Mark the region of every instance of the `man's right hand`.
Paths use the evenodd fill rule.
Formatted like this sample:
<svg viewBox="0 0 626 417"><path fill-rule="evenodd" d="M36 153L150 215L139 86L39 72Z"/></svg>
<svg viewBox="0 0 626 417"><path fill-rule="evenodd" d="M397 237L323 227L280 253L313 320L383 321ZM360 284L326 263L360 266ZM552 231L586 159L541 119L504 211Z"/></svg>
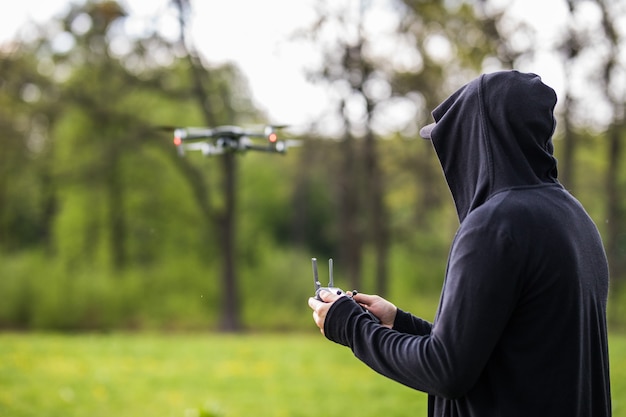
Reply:
<svg viewBox="0 0 626 417"><path fill-rule="evenodd" d="M397 307L392 303L377 295L371 295L358 293L353 295L353 299L368 310L378 318L383 326L390 328L392 328L394 323L397 312Z"/></svg>

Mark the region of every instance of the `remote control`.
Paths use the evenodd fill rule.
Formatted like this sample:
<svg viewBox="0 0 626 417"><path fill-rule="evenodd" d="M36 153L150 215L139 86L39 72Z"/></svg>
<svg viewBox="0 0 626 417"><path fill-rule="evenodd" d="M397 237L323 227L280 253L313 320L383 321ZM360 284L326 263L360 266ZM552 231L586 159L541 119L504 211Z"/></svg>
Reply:
<svg viewBox="0 0 626 417"><path fill-rule="evenodd" d="M333 260L329 258L329 285L326 287L322 287L318 277L317 262L317 258L312 258L312 263L314 280L315 292L315 298L321 301L323 301L319 295L321 291L326 291L334 293L338 295L344 294L344 291L339 288L335 287L333 281Z"/></svg>
<svg viewBox="0 0 626 417"><path fill-rule="evenodd" d="M315 293L315 298L318 300L323 301L320 296L320 292L325 291L331 292L340 295L346 294L343 290L337 287L334 287L333 272L333 260L329 258L329 285L326 287L322 287L319 281L317 265L317 259L312 257L312 264L314 281ZM357 303L362 310L369 315L372 319L378 323L381 321L372 313L363 306ZM357 302L353 300L355 303Z"/></svg>

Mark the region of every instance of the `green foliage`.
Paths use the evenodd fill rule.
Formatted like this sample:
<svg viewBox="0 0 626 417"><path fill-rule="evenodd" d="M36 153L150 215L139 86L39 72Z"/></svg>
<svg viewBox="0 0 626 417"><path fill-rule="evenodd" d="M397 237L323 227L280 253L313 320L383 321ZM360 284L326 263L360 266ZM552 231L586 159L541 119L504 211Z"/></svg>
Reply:
<svg viewBox="0 0 626 417"><path fill-rule="evenodd" d="M0 326L21 329L87 330L94 329L105 330L114 328L205 329L213 325L215 316L210 304L215 302L215 274L211 269L201 265L192 257L180 256L178 263L151 268L129 269L118 275L85 267L68 268L60 262L53 262L38 253L2 258L2 279L0 283L0 290L8 299L0 308Z"/></svg>
<svg viewBox="0 0 626 417"><path fill-rule="evenodd" d="M0 232L0 291L5 301L0 304L0 328L69 330L156 329L208 329L217 327L222 295L223 243L220 232L226 204L222 187L222 158L191 154L179 159L171 143L171 133L161 133L157 126L205 125L205 106L217 123L247 125L264 119L249 97L246 84L236 68L229 66L200 68L199 82L206 90L206 102L198 102L197 85L187 56L182 56L178 44L151 34L128 41L128 52L116 56L108 46L123 25L112 24L125 13L111 2L90 1L72 5L67 14L46 28L51 35L26 41L13 51L0 51ZM237 286L244 328L255 330L290 330L310 327L310 315L300 313L312 288L310 257L335 258L337 285L348 286L347 265L341 258L340 200L345 190L341 142L304 136L304 144L285 155L250 153L236 159L235 251ZM429 142L397 135L379 139L377 150L385 191L383 197L391 236L389 246L389 296L397 305L428 318L434 316L448 249L458 223L452 202ZM450 75L463 78L489 54L488 43L473 45L480 24L463 1L446 16L447 4L406 2L407 24L415 31L417 53L425 60L420 73L389 74L395 94L417 93L429 108L440 99ZM580 131L576 163L580 174L572 187L603 232L615 225L606 225L607 198L604 193L607 148L604 136ZM469 33L454 47L458 62L438 62L429 56L425 43L435 35L458 40L458 33ZM376 289L374 248L371 239L363 244L363 293ZM75 41L75 48L57 52L51 39L62 30ZM358 200L358 228L369 230L368 204ZM77 16L89 16L93 24L87 32L72 32ZM613 301L613 322L624 322L620 302ZM368 55L365 69L378 80L382 75ZM355 138L355 157L362 154L362 140ZM621 171L617 182L623 185L626 169Z"/></svg>

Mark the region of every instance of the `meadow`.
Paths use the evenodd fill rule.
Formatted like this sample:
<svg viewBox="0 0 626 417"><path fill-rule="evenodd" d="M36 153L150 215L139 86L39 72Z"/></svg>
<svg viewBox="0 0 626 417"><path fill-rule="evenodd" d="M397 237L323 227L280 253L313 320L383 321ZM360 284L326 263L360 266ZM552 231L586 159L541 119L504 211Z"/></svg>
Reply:
<svg viewBox="0 0 626 417"><path fill-rule="evenodd" d="M0 416L22 417L41 416L103 416L241 417L246 416L300 417L325 415L330 416L426 416L426 395L412 390L379 376L354 358L349 350L326 340L316 332L306 333L223 335L215 334L154 334L138 333L88 334L0 333ZM610 340L614 417L626 416L626 335L612 334Z"/></svg>

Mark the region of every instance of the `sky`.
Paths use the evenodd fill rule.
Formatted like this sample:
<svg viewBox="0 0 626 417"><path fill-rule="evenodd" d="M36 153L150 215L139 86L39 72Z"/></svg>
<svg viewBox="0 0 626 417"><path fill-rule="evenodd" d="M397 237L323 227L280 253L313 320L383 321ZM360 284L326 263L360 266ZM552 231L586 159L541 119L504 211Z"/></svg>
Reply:
<svg viewBox="0 0 626 417"><path fill-rule="evenodd" d="M269 116L269 122L294 125L304 125L321 116L328 102L327 92L307 81L303 70L313 62L311 52L288 40L294 30L310 25L313 14L313 0L192 0L194 12L191 23L191 38L199 52L211 63L235 62L249 82L253 100ZM44 22L53 16L62 14L72 0L20 0L4 7L0 17L0 45L22 32L26 21ZM132 17L125 22L127 31L139 33L156 24L175 39L178 35L177 13L168 5L171 0L120 0ZM509 13L524 19L539 28L543 43L549 44L559 26L559 17L565 13L557 7L564 2L547 2L555 5L552 12L547 12L545 0L500 0L509 4ZM547 84L559 91L563 83L548 54L541 59L541 52L539 60L527 69L539 73ZM340 0L357 10L361 0ZM386 2L379 0L375 2L370 0L364 3L379 6ZM528 14L537 10L544 10L541 14ZM381 14L380 22L385 23Z"/></svg>

